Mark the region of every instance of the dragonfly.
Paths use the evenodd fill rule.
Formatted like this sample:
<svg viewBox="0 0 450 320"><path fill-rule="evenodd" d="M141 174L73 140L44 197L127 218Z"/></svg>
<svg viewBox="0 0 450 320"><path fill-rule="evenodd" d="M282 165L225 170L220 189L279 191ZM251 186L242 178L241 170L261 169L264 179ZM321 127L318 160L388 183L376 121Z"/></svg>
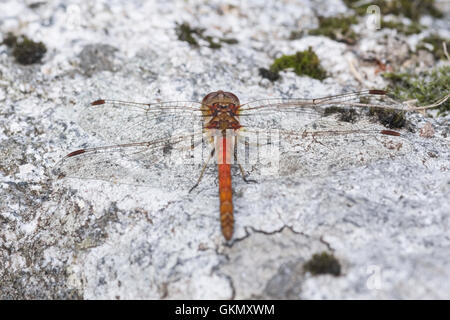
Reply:
<svg viewBox="0 0 450 320"><path fill-rule="evenodd" d="M144 103L103 99L93 100L82 114L81 126L103 141L110 142L105 145L83 148L70 152L56 164L54 174L59 178L101 179L109 182L172 188L190 186L189 193L199 186L207 171L216 168L218 173L219 205L221 231L227 241L232 239L234 228L234 214L232 176L232 170L238 170L245 183L252 183L271 175L280 176L294 174L299 169L300 175L325 174L334 167L339 168L344 163L364 164L371 159L389 157L405 148L401 133L369 121L354 120L352 116L372 110L388 110L394 112L403 112L408 109L406 105L391 98L386 91L373 89L311 99L295 98L276 98L255 100L242 104L235 94L221 90L208 93L201 102L191 101L168 101ZM356 153L354 149L347 152L342 149L356 142L361 150L372 150Z"/></svg>

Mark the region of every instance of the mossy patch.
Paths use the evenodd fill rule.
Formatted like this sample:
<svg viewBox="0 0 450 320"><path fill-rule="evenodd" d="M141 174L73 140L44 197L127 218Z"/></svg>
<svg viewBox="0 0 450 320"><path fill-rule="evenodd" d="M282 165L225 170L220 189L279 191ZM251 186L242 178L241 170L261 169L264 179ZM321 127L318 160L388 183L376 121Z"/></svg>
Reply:
<svg viewBox="0 0 450 320"><path fill-rule="evenodd" d="M220 40L222 43L231 44L237 44L238 42L238 40L234 38L220 38Z"/></svg>
<svg viewBox="0 0 450 320"><path fill-rule="evenodd" d="M279 73L277 72L273 72L268 69L264 68L259 68L259 74L260 76L269 80L273 82L279 79L280 77Z"/></svg>
<svg viewBox="0 0 450 320"><path fill-rule="evenodd" d="M304 33L304 31L296 30L295 31L291 31L289 38L289 40L294 40L302 38L302 37Z"/></svg>
<svg viewBox="0 0 450 320"><path fill-rule="evenodd" d="M184 41L189 43L190 45L198 47L199 45L194 35L198 35L203 33L204 30L199 28L192 28L189 24L185 23L181 23L183 24L177 24L176 31L177 36L180 41Z"/></svg>
<svg viewBox="0 0 450 320"><path fill-rule="evenodd" d="M421 32L425 27L420 24L416 22L412 22L411 24L407 25L401 22L389 21L382 20L381 26L384 28L395 29L399 33L401 33L407 35L417 34Z"/></svg>
<svg viewBox="0 0 450 320"><path fill-rule="evenodd" d="M324 112L324 115L327 116L338 113L339 115L338 120L340 121L352 123L356 122L358 118L358 114L356 110L352 109L348 109L342 108L335 106L330 106L332 107L327 107Z"/></svg>
<svg viewBox="0 0 450 320"><path fill-rule="evenodd" d="M303 265L304 270L311 273L313 275L332 274L330 275L339 276L341 273L341 266L339 262L333 255L326 252L323 252L319 254L314 254L312 258Z"/></svg>
<svg viewBox="0 0 450 320"><path fill-rule="evenodd" d="M450 50L450 39L444 38L442 38L436 34L433 34L421 40L417 46L417 50L423 49L431 52L435 58L436 59L447 59L447 58L444 51L443 45L444 41L446 44L447 50Z"/></svg>
<svg viewBox="0 0 450 320"><path fill-rule="evenodd" d="M5 37L2 43L3 44L10 48L14 47L16 44L18 39L19 38L12 33L10 31Z"/></svg>
<svg viewBox="0 0 450 320"><path fill-rule="evenodd" d="M390 91L395 99L404 101L405 100L417 99L419 105L425 105L430 104L446 95L450 92L450 66L445 66L438 69L418 74L402 73L384 73L383 77L391 81L386 90ZM447 101L436 108L439 110L438 115L446 115L450 110L450 101Z"/></svg>
<svg viewBox="0 0 450 320"><path fill-rule="evenodd" d="M392 110L382 109L384 108L370 107L369 110L369 115L375 117L378 121L386 127L393 129L403 128L406 123L405 111Z"/></svg>
<svg viewBox="0 0 450 320"><path fill-rule="evenodd" d="M418 1L404 0L380 0L366 1L366 2L358 0L344 0L345 4L350 8L354 9L357 14L363 16L367 14L367 8L371 5L377 5L380 9L380 13L383 15L392 14L397 16L402 15L409 18L414 21L418 21L422 15L430 15L437 18L443 18L443 13L435 7L435 0L422 0Z"/></svg>
<svg viewBox="0 0 450 320"><path fill-rule="evenodd" d="M42 42L36 42L24 36L19 37L12 34L13 33L8 33L3 42L7 47L12 48L12 54L15 58L15 59L19 64L28 65L40 62L44 56L47 50L45 46Z"/></svg>
<svg viewBox="0 0 450 320"><path fill-rule="evenodd" d="M321 67L319 59L310 46L308 50L296 52L294 55L283 55L282 57L275 59L274 63L271 65L269 70L274 73L277 73L283 70L292 68L297 75L301 76L305 75L319 80L322 80L327 77L326 71Z"/></svg>
<svg viewBox="0 0 450 320"><path fill-rule="evenodd" d="M213 49L219 49L222 47L222 43L231 44L236 44L239 42L233 38L215 38L211 36L205 34L205 28L193 28L187 22L180 24L177 23L176 29L176 33L179 40L182 41L188 42L191 46L195 47L199 47L199 40L203 40L207 42L209 47Z"/></svg>
<svg viewBox="0 0 450 320"><path fill-rule="evenodd" d="M319 17L319 28L308 31L310 35L322 35L330 38L337 41L344 42L349 44L353 44L357 41L358 37L356 33L352 30L351 25L359 22L355 16L345 17Z"/></svg>

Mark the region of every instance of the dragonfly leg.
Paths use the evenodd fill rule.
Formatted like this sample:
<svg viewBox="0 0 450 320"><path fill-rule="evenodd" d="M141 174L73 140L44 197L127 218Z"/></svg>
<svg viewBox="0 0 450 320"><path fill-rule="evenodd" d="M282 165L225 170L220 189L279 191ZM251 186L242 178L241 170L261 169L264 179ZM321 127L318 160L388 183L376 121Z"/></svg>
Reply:
<svg viewBox="0 0 450 320"><path fill-rule="evenodd" d="M210 160L214 155L215 151L215 148L213 148L207 160L204 164L201 171L200 175L197 181L194 186L190 189L188 193L189 193L197 187L201 181L202 178L208 164Z"/></svg>
<svg viewBox="0 0 450 320"><path fill-rule="evenodd" d="M253 179L247 179L245 176L245 174L242 166L239 162L238 165L240 169L242 177L242 180L243 178L244 182L249 183L257 183L257 181Z"/></svg>
<svg viewBox="0 0 450 320"><path fill-rule="evenodd" d="M326 146L323 143L316 139L315 135L314 134L313 132L311 135L310 135L312 139L311 143L308 144L306 148L306 151L308 151L313 143L318 143L322 145L322 146ZM303 133L303 137L305 137L309 134L306 131Z"/></svg>
<svg viewBox="0 0 450 320"><path fill-rule="evenodd" d="M238 164L241 174L243 180L247 183L258 183L256 182L258 181L254 180L247 179L243 168L241 164L238 162L237 151L237 145L238 141L237 140L237 136L235 137L234 152L234 159L237 164Z"/></svg>

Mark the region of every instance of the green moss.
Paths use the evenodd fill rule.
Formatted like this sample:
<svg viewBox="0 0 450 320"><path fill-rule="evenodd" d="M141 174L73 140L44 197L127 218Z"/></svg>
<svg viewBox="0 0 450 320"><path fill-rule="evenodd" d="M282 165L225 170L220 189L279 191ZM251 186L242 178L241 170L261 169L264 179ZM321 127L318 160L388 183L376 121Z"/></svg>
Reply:
<svg viewBox="0 0 450 320"><path fill-rule="evenodd" d="M443 47L443 42L447 43L446 44L447 50L450 50L450 39L442 38L437 35L437 34L433 34L421 40L417 46L417 50L422 49L432 52L435 59L447 59ZM430 44L433 48L431 50L429 47Z"/></svg>
<svg viewBox="0 0 450 320"><path fill-rule="evenodd" d="M204 39L205 40L208 42L210 48L214 49L218 49L222 47L222 45L218 42L216 42L212 36L205 36Z"/></svg>
<svg viewBox="0 0 450 320"><path fill-rule="evenodd" d="M265 68L259 68L259 75L264 78L268 79L273 82L279 79L280 77L279 73L277 72L273 72Z"/></svg>
<svg viewBox="0 0 450 320"><path fill-rule="evenodd" d="M438 69L420 74L398 73L384 73L383 76L390 81L390 83L386 90L391 92L395 99L400 100L406 100L417 99L420 105L425 105L430 104L435 101L444 96L450 92L450 66L445 66ZM438 114L447 114L450 110L450 101L448 101L437 107L439 111Z"/></svg>
<svg viewBox="0 0 450 320"><path fill-rule="evenodd" d="M359 22L355 16L349 17L319 17L319 28L308 31L310 35L322 35L338 41L343 42L350 44L355 43L358 37L355 32L351 29L351 25Z"/></svg>
<svg viewBox="0 0 450 320"><path fill-rule="evenodd" d="M380 13L383 15L391 14L396 15L402 15L411 19L417 22L422 15L430 15L437 18L443 18L443 13L434 6L435 0L422 0L418 1L404 0L376 0L364 2L359 0L344 0L344 1L348 7L354 9L356 13L362 16L367 14L367 8L371 5L377 5L380 9Z"/></svg>
<svg viewBox="0 0 450 320"><path fill-rule="evenodd" d="M17 36L16 36L10 32L9 32L4 39L2 43L11 48L15 46L17 42L18 39Z"/></svg>
<svg viewBox="0 0 450 320"><path fill-rule="evenodd" d="M327 108L326 108L324 112L324 115L327 116L337 113L340 113L342 110L343 109L336 106L332 106Z"/></svg>
<svg viewBox="0 0 450 320"><path fill-rule="evenodd" d="M41 61L45 54L47 50L45 46L42 42L35 42L24 37L23 41L17 43L13 50L13 55L18 63L25 65L33 64Z"/></svg>
<svg viewBox="0 0 450 320"><path fill-rule="evenodd" d="M183 23L181 24L177 24L176 31L177 36L180 41L184 41L189 43L189 44L193 46L198 47L199 45L195 37L193 36L195 35L199 36L203 33L204 29L198 28L193 28L187 23Z"/></svg>
<svg viewBox="0 0 450 320"><path fill-rule="evenodd" d="M42 1L38 1L33 3L28 4L28 7L32 9L35 9L40 7L41 6L46 4L46 2Z"/></svg>
<svg viewBox="0 0 450 320"><path fill-rule="evenodd" d="M301 31L295 30L297 31L293 31L290 33L289 40L293 40L300 39L303 35L303 33L305 32Z"/></svg>
<svg viewBox="0 0 450 320"><path fill-rule="evenodd" d="M421 32L425 27L416 22L411 23L410 25L406 25L400 22L388 21L386 21L382 20L381 26L385 28L393 29L397 30L397 32L407 35L417 34Z"/></svg>
<svg viewBox="0 0 450 320"><path fill-rule="evenodd" d="M405 112L401 111L393 110L388 110L381 108L371 107L369 110L369 115L377 118L378 121L386 127L390 128L391 129L401 128L405 126L406 122Z"/></svg>
<svg viewBox="0 0 450 320"><path fill-rule="evenodd" d="M209 47L213 49L218 49L222 47L221 43L232 44L236 44L239 42L235 39L231 38L220 38L216 40L212 36L204 35L205 29L201 28L193 28L187 23L183 23L181 24L177 24L176 30L175 30L179 40L188 42L191 46L195 47L199 47L198 39L201 39L207 42Z"/></svg>
<svg viewBox="0 0 450 320"><path fill-rule="evenodd" d="M358 113L353 109L349 109L341 108L336 106L333 106L326 108L323 115L328 116L334 114L339 113L339 118L337 119L344 122L348 122L353 123L357 120L358 117Z"/></svg>
<svg viewBox="0 0 450 320"><path fill-rule="evenodd" d="M319 254L314 254L310 260L305 263L303 267L305 271L309 272L314 275L329 274L336 276L339 276L341 273L341 267L339 262L333 255L326 252L323 252Z"/></svg>
<svg viewBox="0 0 450 320"><path fill-rule="evenodd" d="M220 38L220 41L224 43L231 44L237 44L238 42L238 40L233 38Z"/></svg>
<svg viewBox="0 0 450 320"><path fill-rule="evenodd" d="M18 37L12 34L13 33L8 33L6 37L2 43L13 49L12 54L17 62L21 64L26 65L37 63L41 61L47 50L45 46L42 42L36 42L31 40L24 36Z"/></svg>
<svg viewBox="0 0 450 320"><path fill-rule="evenodd" d="M285 55L275 60L270 69L271 72L277 73L282 70L286 69L293 68L295 73L300 76L305 75L316 79L323 80L327 76L325 70L321 67L320 62L316 54L313 52L311 47L309 47L308 50L297 52L293 55Z"/></svg>
<svg viewBox="0 0 450 320"><path fill-rule="evenodd" d="M346 122L353 123L356 121L358 117L358 113L353 109L346 109L339 114L341 114L339 118L340 121Z"/></svg>

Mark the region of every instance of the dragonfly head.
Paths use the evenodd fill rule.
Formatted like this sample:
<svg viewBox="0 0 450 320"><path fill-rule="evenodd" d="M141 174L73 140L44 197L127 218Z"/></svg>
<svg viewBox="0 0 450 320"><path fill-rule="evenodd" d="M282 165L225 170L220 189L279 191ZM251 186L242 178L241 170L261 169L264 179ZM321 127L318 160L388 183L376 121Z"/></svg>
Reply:
<svg viewBox="0 0 450 320"><path fill-rule="evenodd" d="M218 91L210 93L203 98L202 103L204 110L205 114L209 116L209 122L207 126L210 129L218 129L222 130L231 129L239 129L241 126L237 120L238 110L240 106L240 102L236 95L230 92L225 92L220 90Z"/></svg>
<svg viewBox="0 0 450 320"><path fill-rule="evenodd" d="M236 95L230 92L225 92L221 90L213 92L212 92L208 94L203 98L202 103L204 105L208 106L217 105L221 109L225 109L230 106L233 105L236 107L240 105L240 102Z"/></svg>

